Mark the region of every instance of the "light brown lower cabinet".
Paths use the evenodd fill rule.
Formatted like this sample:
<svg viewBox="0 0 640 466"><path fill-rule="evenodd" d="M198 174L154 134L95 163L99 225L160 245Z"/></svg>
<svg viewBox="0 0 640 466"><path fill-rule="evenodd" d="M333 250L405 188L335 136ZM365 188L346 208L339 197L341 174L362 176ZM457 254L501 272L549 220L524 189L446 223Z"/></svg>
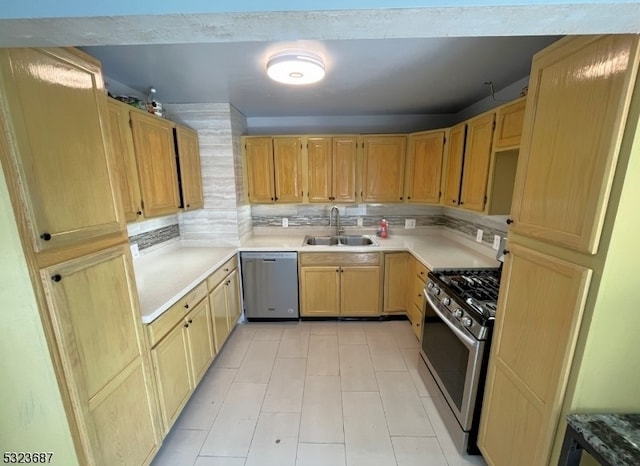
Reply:
<svg viewBox="0 0 640 466"><path fill-rule="evenodd" d="M301 316L375 316L380 314L382 281L379 253L304 253L299 255L300 305L301 303Z"/></svg>
<svg viewBox="0 0 640 466"><path fill-rule="evenodd" d="M215 354L211 321L211 315L208 299L203 299L189 312L184 315L164 338L151 350L162 417L166 432L168 432L212 361Z"/></svg>
<svg viewBox="0 0 640 466"><path fill-rule="evenodd" d="M207 279L208 287L210 291L209 297L216 351L219 352L231 331L237 322L241 313L240 304L240 293L237 266L237 259L235 256L226 263Z"/></svg>
<svg viewBox="0 0 640 466"><path fill-rule="evenodd" d="M160 435L156 412L156 402L148 354L144 347L142 326L140 322L132 267L127 243L42 269L41 278L47 298L47 304L55 335L58 350L62 358L65 378L79 428L78 434L86 457L84 461L91 465L139 465L148 463L159 445Z"/></svg>
<svg viewBox="0 0 640 466"><path fill-rule="evenodd" d="M383 313L406 312L408 307L408 290L409 262L411 255L406 252L401 252L397 253L386 253L384 256L384 288Z"/></svg>

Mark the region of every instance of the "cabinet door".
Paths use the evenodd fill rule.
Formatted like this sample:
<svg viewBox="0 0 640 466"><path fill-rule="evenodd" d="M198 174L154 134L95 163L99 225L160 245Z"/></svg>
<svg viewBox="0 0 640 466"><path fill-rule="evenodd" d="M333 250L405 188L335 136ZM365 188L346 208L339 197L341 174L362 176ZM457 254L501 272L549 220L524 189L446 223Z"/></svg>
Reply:
<svg viewBox="0 0 640 466"><path fill-rule="evenodd" d="M443 131L432 132L413 135L410 138L410 149L409 158L407 166L407 200L410 202L425 203L438 203L440 199L440 190L445 132Z"/></svg>
<svg viewBox="0 0 640 466"><path fill-rule="evenodd" d="M158 345L151 350L154 366L161 411L165 429L165 433L169 431L187 401L194 386L190 368L187 331L187 323L181 321Z"/></svg>
<svg viewBox="0 0 640 466"><path fill-rule="evenodd" d="M450 131L446 162L446 168L444 178L444 189L442 201L445 205L458 206L460 199L460 191L465 145L466 127L466 123L452 127Z"/></svg>
<svg viewBox="0 0 640 466"><path fill-rule="evenodd" d="M274 201L274 180L273 151L272 138L268 137L261 138L249 138L245 139L245 161L247 176L247 187L249 202L256 203L270 203Z"/></svg>
<svg viewBox="0 0 640 466"><path fill-rule="evenodd" d="M227 285L225 281L222 281L210 294L210 298L211 311L213 319L213 328L215 340L216 351L219 353L229 333L228 308L226 294Z"/></svg>
<svg viewBox="0 0 640 466"><path fill-rule="evenodd" d="M526 99L524 97L514 102L503 106L498 109L494 147L497 150L516 146L520 145L523 123Z"/></svg>
<svg viewBox="0 0 640 466"><path fill-rule="evenodd" d="M194 130L181 126L176 126L175 131L175 137L179 161L180 185L182 197L182 207L186 210L198 209L204 207L204 199L203 194L199 146L198 133Z"/></svg>
<svg viewBox="0 0 640 466"><path fill-rule="evenodd" d="M178 185L174 143L173 124L167 120L139 111L132 110L130 115L136 156L143 201L143 208L145 217L151 217L171 214L178 212L179 202Z"/></svg>
<svg viewBox="0 0 640 466"><path fill-rule="evenodd" d="M114 159L115 171L125 216L127 222L134 221L142 217L141 196L131 129L129 125L129 106L109 98L108 105L111 140L114 152Z"/></svg>
<svg viewBox="0 0 640 466"><path fill-rule="evenodd" d="M333 168L332 185L332 200L339 202L356 202L356 171L357 149L357 141L356 137L334 137L332 141L332 164Z"/></svg>
<svg viewBox="0 0 640 466"><path fill-rule="evenodd" d="M229 332L231 331L237 322L241 314L240 297L240 287L237 270L235 270L226 277L226 299L228 311L228 322Z"/></svg>
<svg viewBox="0 0 640 466"><path fill-rule="evenodd" d="M482 212L485 205L489 167L491 155L495 118L495 112L472 119L468 123L463 170L463 177L460 204L466 209Z"/></svg>
<svg viewBox="0 0 640 466"><path fill-rule="evenodd" d="M489 464L502 465L514 464L533 465L548 464L578 331L587 294L591 270L515 244L510 244L510 250L502 276L500 293L480 427L479 445Z"/></svg>
<svg viewBox="0 0 640 466"><path fill-rule="evenodd" d="M405 136L382 136L378 137L366 136L364 142L363 202L400 202L404 199L403 188L405 165L406 141Z"/></svg>
<svg viewBox="0 0 640 466"><path fill-rule="evenodd" d="M212 328L211 315L208 299L204 299L186 316L188 327L188 342L190 366L191 370L192 384L195 388L208 368L216 353Z"/></svg>
<svg viewBox="0 0 640 466"><path fill-rule="evenodd" d="M157 446L158 434L155 419L155 402L148 358L142 348L142 326L139 313L133 270L127 245L121 245L41 270L41 276L47 299L47 305L54 330L58 351L61 357L74 412L82 431L83 447L87 449L87 457L99 458L103 455L117 455L115 446L131 454L130 462L106 462L102 464L141 464ZM123 414L109 419L107 412Z"/></svg>
<svg viewBox="0 0 640 466"><path fill-rule="evenodd" d="M380 315L380 310L380 270L380 266L356 266L350 267L346 266L341 268L341 285L340 289L341 311L341 315L348 316L353 316Z"/></svg>
<svg viewBox="0 0 640 466"><path fill-rule="evenodd" d="M400 253L391 253L385 254L384 259L385 274L384 277L384 312L407 311L409 276L409 254L405 252Z"/></svg>
<svg viewBox="0 0 640 466"><path fill-rule="evenodd" d="M24 208L31 231L33 249L38 251L83 243L101 236L124 231L125 225L114 175L106 99L99 63L86 55L66 49L16 49L0 49L0 96L3 120L7 122L8 138L12 145L12 167L25 200Z"/></svg>
<svg viewBox="0 0 640 466"><path fill-rule="evenodd" d="M333 267L300 267L300 292L301 314L305 316L324 315L336 316L340 314L340 268L337 266Z"/></svg>
<svg viewBox="0 0 640 466"><path fill-rule="evenodd" d="M614 172L630 103L630 99L638 68L638 35L612 35L597 37L577 37L560 41L533 58L531 79L513 200L512 215L515 222L511 227L515 232L583 252L594 254L597 250Z"/></svg>
<svg viewBox="0 0 640 466"><path fill-rule="evenodd" d="M307 144L308 158L308 196L309 202L328 202L333 199L332 190L332 145L331 138L322 138L310 137Z"/></svg>
<svg viewBox="0 0 640 466"><path fill-rule="evenodd" d="M302 147L300 138L273 138L273 148L275 191L275 201L282 203L301 203L303 198L302 183L302 155L301 151Z"/></svg>

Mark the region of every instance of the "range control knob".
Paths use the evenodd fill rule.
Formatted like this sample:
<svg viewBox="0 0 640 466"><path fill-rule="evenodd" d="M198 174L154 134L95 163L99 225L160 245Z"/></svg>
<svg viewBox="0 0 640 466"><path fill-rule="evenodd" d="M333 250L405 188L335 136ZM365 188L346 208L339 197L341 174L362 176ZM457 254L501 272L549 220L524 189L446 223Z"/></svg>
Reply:
<svg viewBox="0 0 640 466"><path fill-rule="evenodd" d="M435 286L434 287L433 292L436 296L440 294L441 293L441 289L439 287Z"/></svg>
<svg viewBox="0 0 640 466"><path fill-rule="evenodd" d="M434 286L433 282L430 282L427 284L427 288L430 290L434 288Z"/></svg>
<svg viewBox="0 0 640 466"><path fill-rule="evenodd" d="M464 327L471 327L472 323L472 321L470 317L466 316L461 319L461 322Z"/></svg>
<svg viewBox="0 0 640 466"><path fill-rule="evenodd" d="M447 306L450 305L451 301L452 300L448 297L444 297L442 300L442 303Z"/></svg>
<svg viewBox="0 0 640 466"><path fill-rule="evenodd" d="M463 316L463 311L461 309L457 308L453 310L453 316L459 319Z"/></svg>

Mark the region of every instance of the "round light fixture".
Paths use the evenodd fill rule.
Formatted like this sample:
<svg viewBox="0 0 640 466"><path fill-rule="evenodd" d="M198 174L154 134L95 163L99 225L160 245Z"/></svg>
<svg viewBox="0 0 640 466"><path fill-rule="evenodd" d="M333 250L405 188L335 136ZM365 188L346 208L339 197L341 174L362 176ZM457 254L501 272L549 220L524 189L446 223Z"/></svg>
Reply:
<svg viewBox="0 0 640 466"><path fill-rule="evenodd" d="M324 78L325 74L324 64L321 57L311 52L305 51L284 51L272 55L267 62L266 68L268 76L275 81L286 84L299 85L311 84L319 81Z"/></svg>

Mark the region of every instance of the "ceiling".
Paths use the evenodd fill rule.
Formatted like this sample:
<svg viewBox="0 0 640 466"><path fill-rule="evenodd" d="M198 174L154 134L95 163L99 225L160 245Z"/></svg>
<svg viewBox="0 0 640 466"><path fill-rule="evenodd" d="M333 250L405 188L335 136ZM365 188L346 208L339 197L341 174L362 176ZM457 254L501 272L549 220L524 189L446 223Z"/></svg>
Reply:
<svg viewBox="0 0 640 466"><path fill-rule="evenodd" d="M229 102L248 117L281 116L316 116L431 114L455 113L490 94L486 82L491 80L498 90L528 75L533 54L558 38L542 36L534 37L423 38L307 41L287 42L246 42L134 45L84 47L85 51L101 61L106 76L145 94L151 86L156 87L159 101L171 103ZM275 51L290 48L304 48L318 53L324 58L327 72L325 79L319 83L303 86L288 86L270 81L265 72L266 59Z"/></svg>

